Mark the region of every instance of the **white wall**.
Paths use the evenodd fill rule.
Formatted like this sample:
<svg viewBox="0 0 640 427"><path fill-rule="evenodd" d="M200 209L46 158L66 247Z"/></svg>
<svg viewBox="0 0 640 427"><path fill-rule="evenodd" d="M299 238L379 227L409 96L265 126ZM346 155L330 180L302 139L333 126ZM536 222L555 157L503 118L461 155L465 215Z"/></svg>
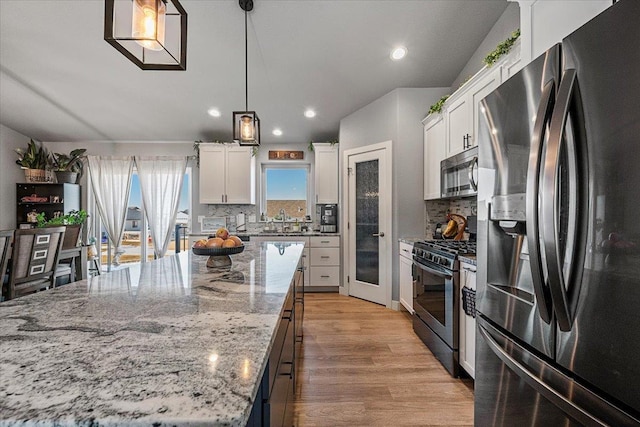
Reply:
<svg viewBox="0 0 640 427"><path fill-rule="evenodd" d="M30 138L0 124L0 229L12 229L16 227L16 183L25 182L24 173L16 163L17 157L16 153L14 152L15 148L26 148Z"/></svg>
<svg viewBox="0 0 640 427"><path fill-rule="evenodd" d="M399 274L398 263L398 237L423 236L425 219L423 197L423 136L421 120L426 114L430 105L434 103L443 95L448 92L448 88L401 88L394 90L344 118L340 121L339 170L343 171L344 151L385 141L392 140L393 154L393 175L392 214L393 226L391 239L393 248L392 259L392 299L397 302L399 297L398 278ZM342 206L346 206L345 195L341 194ZM342 194L343 177L341 173L340 180L340 189Z"/></svg>
<svg viewBox="0 0 640 427"><path fill-rule="evenodd" d="M516 3L510 3L471 57L465 66L453 82L451 86L451 92L455 91L468 77L472 76L484 67L483 59L491 52L495 49L498 44L510 37L513 32L520 27L520 6Z"/></svg>
<svg viewBox="0 0 640 427"><path fill-rule="evenodd" d="M517 0L520 5L520 16L522 35L522 57L525 64L536 58L554 44L563 41L561 40L613 4L611 0Z"/></svg>
<svg viewBox="0 0 640 427"><path fill-rule="evenodd" d="M24 182L24 174L15 161L17 157L14 152L15 148L21 147L26 148L30 138L19 133L5 126L0 125L0 166L3 171L0 175L0 229L10 229L15 228L15 183ZM87 155L121 156L127 155L190 156L195 155L192 141L176 142L133 142L45 142L44 144L50 151L66 153L77 148L87 148ZM241 212L248 214L256 214L259 220L259 202L255 205L204 205L199 203L199 170L194 160L190 160L188 164L192 170L191 179L192 201L191 213L192 223L192 231L197 234L200 230L200 226L197 220L197 216L229 216ZM312 151L308 151L308 143L298 144L270 144L259 149L256 158L256 173L257 203L259 198L261 162L268 162L268 150L304 150L304 159L293 163L310 164L311 193L308 197L313 197L315 190L313 184L315 155ZM85 209L88 198L87 171L80 182L82 186L82 204ZM290 161L282 161L282 164L290 164Z"/></svg>

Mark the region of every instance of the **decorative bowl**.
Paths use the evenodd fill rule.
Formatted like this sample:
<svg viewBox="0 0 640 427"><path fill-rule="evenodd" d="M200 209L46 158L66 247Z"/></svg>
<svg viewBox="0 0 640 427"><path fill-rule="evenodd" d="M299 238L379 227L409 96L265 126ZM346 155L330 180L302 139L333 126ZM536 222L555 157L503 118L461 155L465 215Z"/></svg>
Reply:
<svg viewBox="0 0 640 427"><path fill-rule="evenodd" d="M245 247L244 245L228 248L222 248L192 247L193 253L197 255L208 256L223 256L237 254L243 252Z"/></svg>

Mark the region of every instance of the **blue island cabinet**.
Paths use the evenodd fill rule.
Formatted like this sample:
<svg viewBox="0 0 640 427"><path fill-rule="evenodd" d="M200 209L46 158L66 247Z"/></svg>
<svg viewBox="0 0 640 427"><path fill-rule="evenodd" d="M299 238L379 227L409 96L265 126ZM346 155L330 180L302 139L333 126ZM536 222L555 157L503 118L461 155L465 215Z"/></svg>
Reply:
<svg viewBox="0 0 640 427"><path fill-rule="evenodd" d="M304 269L300 267L297 271L285 302L281 319L265 371L262 378L247 426L252 427L280 427L284 426L289 427L293 425L293 410L297 364L302 336L301 328L303 315L304 294L301 287L304 282Z"/></svg>

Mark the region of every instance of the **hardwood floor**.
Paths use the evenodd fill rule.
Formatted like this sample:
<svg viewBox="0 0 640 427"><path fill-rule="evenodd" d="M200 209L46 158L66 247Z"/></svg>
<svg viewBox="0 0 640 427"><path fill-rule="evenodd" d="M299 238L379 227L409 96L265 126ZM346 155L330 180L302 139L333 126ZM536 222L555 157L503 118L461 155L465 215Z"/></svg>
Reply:
<svg viewBox="0 0 640 427"><path fill-rule="evenodd" d="M334 293L305 293L304 338L294 408L294 418L296 427L311 426L452 426L473 425L473 391L471 381L451 378L449 374L413 332L410 317L407 313L397 312L372 303Z"/></svg>

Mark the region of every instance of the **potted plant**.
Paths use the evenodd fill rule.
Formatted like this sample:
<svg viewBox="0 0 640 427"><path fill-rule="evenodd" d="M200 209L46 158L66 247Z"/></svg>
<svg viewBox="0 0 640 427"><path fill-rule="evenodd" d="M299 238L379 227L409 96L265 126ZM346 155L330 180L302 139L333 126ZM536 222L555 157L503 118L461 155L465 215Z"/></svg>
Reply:
<svg viewBox="0 0 640 427"><path fill-rule="evenodd" d="M86 149L82 148L73 150L68 154L54 153L53 158L53 163L54 169L58 183L76 183L78 178L82 176L85 158Z"/></svg>
<svg viewBox="0 0 640 427"><path fill-rule="evenodd" d="M26 149L18 148L14 150L18 155L18 160L15 161L21 168L25 170L25 177L27 182L44 182L48 181L47 176L47 170L51 164L51 154L42 144L31 139Z"/></svg>
<svg viewBox="0 0 640 427"><path fill-rule="evenodd" d="M88 213L82 209L78 211L72 210L67 214L59 215L47 220L43 212L37 214L37 227L59 226L63 225L67 227L64 237L63 246L64 249L77 246L82 226L86 221L88 217Z"/></svg>

